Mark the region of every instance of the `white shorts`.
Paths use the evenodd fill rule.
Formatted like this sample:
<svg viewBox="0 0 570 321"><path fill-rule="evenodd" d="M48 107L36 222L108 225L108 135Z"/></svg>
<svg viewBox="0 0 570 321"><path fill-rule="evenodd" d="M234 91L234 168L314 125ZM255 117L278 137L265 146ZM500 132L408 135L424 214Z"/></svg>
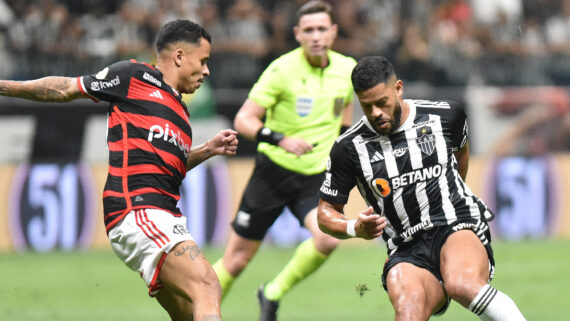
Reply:
<svg viewBox="0 0 570 321"><path fill-rule="evenodd" d="M110 230L108 234L113 249L119 258L131 269L139 272L149 288L149 295L154 296L162 286L158 280L161 266L168 253L179 243L185 241L194 241L186 226L186 216L177 217L165 211L157 209L137 209L128 213L121 222Z"/></svg>

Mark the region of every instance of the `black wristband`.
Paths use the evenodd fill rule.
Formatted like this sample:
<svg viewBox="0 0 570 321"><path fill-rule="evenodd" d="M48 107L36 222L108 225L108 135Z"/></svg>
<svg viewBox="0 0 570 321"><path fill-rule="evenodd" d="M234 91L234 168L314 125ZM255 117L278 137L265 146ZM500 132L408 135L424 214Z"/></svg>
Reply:
<svg viewBox="0 0 570 321"><path fill-rule="evenodd" d="M341 135L345 133L350 127L351 126L341 125L340 132Z"/></svg>
<svg viewBox="0 0 570 321"><path fill-rule="evenodd" d="M257 133L256 137L259 142L266 142L273 145L278 145L281 140L285 137L283 133L273 131L270 129L266 127L262 127Z"/></svg>

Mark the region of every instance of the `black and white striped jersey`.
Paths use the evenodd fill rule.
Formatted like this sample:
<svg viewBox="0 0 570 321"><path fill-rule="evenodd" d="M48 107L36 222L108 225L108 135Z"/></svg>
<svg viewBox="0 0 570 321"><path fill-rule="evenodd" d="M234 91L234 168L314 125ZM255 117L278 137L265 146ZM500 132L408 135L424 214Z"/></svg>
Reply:
<svg viewBox="0 0 570 321"><path fill-rule="evenodd" d="M405 100L410 107L410 113L402 126L388 136L378 134L365 116L337 139L331 150L325 178L320 191L320 197L329 203L346 204L351 189L356 186L368 205L373 206L374 212L386 217L388 224L384 231L383 237L387 241L399 243L409 240L417 231L428 229L434 226L449 225L455 222L490 220L494 215L480 199L474 195L459 175L457 162L453 152L463 147L467 141L468 128L464 109L455 102L418 100Z"/></svg>

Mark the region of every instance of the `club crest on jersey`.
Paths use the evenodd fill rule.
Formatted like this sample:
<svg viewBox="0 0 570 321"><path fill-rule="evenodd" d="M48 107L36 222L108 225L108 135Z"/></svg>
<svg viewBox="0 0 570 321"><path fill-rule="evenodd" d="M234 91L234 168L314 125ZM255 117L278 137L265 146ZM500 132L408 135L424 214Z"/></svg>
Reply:
<svg viewBox="0 0 570 321"><path fill-rule="evenodd" d="M436 139L434 135L433 134L429 134L427 128L425 127L420 129L420 134L417 138L416 141L420 149L423 153L427 155L431 155L434 152L436 144Z"/></svg>
<svg viewBox="0 0 570 321"><path fill-rule="evenodd" d="M377 179L372 179L370 183L371 186L373 191L378 195L384 198L390 195L391 191L390 183L385 179L381 178L375 178Z"/></svg>
<svg viewBox="0 0 570 321"><path fill-rule="evenodd" d="M308 97L298 97L296 101L296 110L298 114L302 117L304 117L308 115L311 111L313 107L313 99Z"/></svg>
<svg viewBox="0 0 570 321"><path fill-rule="evenodd" d="M185 226L180 224L177 224L173 226L173 232L174 234L178 234L182 235L189 234L189 232Z"/></svg>

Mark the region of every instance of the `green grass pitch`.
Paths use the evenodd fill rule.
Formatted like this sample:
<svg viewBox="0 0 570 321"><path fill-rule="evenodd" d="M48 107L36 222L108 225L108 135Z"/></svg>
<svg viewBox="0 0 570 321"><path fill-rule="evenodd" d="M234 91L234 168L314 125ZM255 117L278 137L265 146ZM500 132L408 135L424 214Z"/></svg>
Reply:
<svg viewBox="0 0 570 321"><path fill-rule="evenodd" d="M0 320L55 320L107 320L168 320L167 315L154 300L148 297L145 285L136 273L129 270L109 251L98 252L41 254L37 253L9 254L0 254L0 274L2 278L2 287L0 291ZM380 272L386 256L384 244L370 243L364 246L347 241L343 243L324 266L307 280L296 287L282 300L279 315L281 321L302 321L393 320L393 312L387 296L380 284ZM560 321L569 319L570 255L570 240L534 240L517 242L495 241L493 245L497 262L497 270L492 285L510 295L518 305L528 320ZM223 319L227 321L247 321L258 320L258 307L254 293L256 288L277 273L291 255L294 250L263 246L250 265L235 283L222 306ZM454 301L445 316L433 318L440 321L463 320L479 320ZM221 254L221 249L205 248L206 255L213 263Z"/></svg>

